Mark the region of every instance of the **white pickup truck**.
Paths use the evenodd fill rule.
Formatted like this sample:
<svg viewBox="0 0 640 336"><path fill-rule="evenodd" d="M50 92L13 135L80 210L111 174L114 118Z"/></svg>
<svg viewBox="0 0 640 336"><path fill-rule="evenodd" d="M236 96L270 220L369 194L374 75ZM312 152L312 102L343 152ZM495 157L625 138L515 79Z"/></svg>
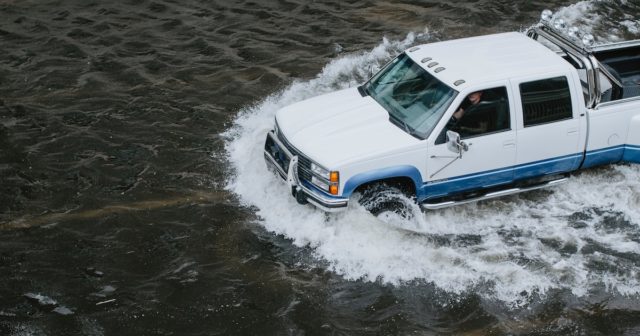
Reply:
<svg viewBox="0 0 640 336"><path fill-rule="evenodd" d="M374 200L381 186L396 188L409 195L428 210L525 191L563 182L576 170L617 162L640 162L640 40L590 47L593 37L578 35L575 30L563 31L561 21L554 29L550 21L543 21L525 33L506 33L439 42L413 47L396 57L363 85L305 100L277 111L274 129L267 134L264 151L267 166L272 168L289 184L293 196L301 203L310 203L326 211L345 209L353 193L359 192Z"/></svg>

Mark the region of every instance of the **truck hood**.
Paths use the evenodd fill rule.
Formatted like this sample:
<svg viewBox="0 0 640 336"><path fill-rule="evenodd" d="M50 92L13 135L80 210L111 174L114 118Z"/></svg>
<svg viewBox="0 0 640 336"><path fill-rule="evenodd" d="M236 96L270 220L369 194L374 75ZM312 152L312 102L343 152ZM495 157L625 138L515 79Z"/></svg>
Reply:
<svg viewBox="0 0 640 336"><path fill-rule="evenodd" d="M370 156L380 156L386 153L399 151L404 148L408 149L420 141L390 122L388 112L369 96L362 97L356 88L352 88L323 95L293 104L279 110L275 116L280 130L291 144L311 159L329 169L334 169L349 162L364 159Z"/></svg>

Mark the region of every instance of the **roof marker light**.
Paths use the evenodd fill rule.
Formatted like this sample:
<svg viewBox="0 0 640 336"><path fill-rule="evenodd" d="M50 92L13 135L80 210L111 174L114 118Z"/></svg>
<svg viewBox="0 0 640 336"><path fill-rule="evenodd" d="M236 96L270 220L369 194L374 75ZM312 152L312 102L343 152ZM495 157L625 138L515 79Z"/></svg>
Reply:
<svg viewBox="0 0 640 336"><path fill-rule="evenodd" d="M430 68L434 67L434 66L438 65L438 62L432 62L428 64L427 67Z"/></svg>
<svg viewBox="0 0 640 336"><path fill-rule="evenodd" d="M454 83L455 86L458 86L465 83L465 80L459 79L461 80L456 80Z"/></svg>
<svg viewBox="0 0 640 336"><path fill-rule="evenodd" d="M419 50L420 48L416 46L417 47L414 47L410 49L409 48L409 52L413 52Z"/></svg>
<svg viewBox="0 0 640 336"><path fill-rule="evenodd" d="M422 59L421 62L421 63L425 63L432 60L432 58L430 57L426 57Z"/></svg>
<svg viewBox="0 0 640 336"><path fill-rule="evenodd" d="M439 67L435 69L434 72L438 73L446 69L443 67Z"/></svg>

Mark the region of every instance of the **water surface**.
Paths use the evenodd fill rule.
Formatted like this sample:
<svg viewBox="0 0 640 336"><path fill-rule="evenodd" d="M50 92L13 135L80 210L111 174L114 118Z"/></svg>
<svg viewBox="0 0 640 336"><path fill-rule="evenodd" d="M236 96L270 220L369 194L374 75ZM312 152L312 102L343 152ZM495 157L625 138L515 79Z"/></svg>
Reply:
<svg viewBox="0 0 640 336"><path fill-rule="evenodd" d="M412 45L494 32L521 31L535 23L544 7L605 42L640 38L640 4L633 1L532 2L488 1L292 1L124 1L113 4L90 1L3 1L0 8L0 334L21 335L406 334L550 334L639 334L640 250L640 167L624 165L600 168L581 173L562 187L425 214L415 207L409 220L388 213L375 218L356 205L344 213L330 216L296 204L279 181L265 170L260 147L277 109L292 102L362 82L371 71Z"/></svg>

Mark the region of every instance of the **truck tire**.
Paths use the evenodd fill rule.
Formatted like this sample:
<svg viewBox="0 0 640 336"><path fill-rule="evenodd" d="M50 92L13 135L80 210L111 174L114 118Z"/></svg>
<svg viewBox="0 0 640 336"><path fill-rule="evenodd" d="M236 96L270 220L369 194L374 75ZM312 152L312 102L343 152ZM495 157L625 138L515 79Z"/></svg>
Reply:
<svg viewBox="0 0 640 336"><path fill-rule="evenodd" d="M391 185L383 182L379 182L362 187L359 191L360 197L357 199L358 203L375 216L377 216L384 212L394 212L406 218L411 217L411 203L415 202L412 195L408 194L408 192L399 186L395 185Z"/></svg>

